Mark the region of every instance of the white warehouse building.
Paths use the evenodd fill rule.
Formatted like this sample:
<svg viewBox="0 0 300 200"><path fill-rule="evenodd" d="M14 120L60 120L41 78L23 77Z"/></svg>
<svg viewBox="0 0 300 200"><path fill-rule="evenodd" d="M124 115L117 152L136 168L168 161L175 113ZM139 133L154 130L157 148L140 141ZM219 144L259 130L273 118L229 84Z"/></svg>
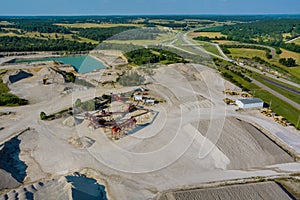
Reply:
<svg viewBox="0 0 300 200"><path fill-rule="evenodd" d="M263 108L264 103L265 102L258 98L251 98L247 99L242 99L236 100L236 104L237 104L239 108L247 109L256 108Z"/></svg>

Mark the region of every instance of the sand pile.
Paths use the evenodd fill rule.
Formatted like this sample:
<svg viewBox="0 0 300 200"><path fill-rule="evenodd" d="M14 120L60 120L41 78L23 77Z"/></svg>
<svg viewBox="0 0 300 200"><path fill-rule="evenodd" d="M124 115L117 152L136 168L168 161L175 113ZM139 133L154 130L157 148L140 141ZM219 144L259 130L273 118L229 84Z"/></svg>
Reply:
<svg viewBox="0 0 300 200"><path fill-rule="evenodd" d="M169 193L165 194L158 198L159 200L188 199L204 199L208 200L223 199L229 199L233 200L238 199L259 200L270 200L277 199L286 200L291 199L287 193L277 184L274 182L267 182L263 183L257 183L241 185L228 186L216 188L202 189L191 190Z"/></svg>
<svg viewBox="0 0 300 200"><path fill-rule="evenodd" d="M226 167L229 169L247 169L255 167L262 167L268 165L276 164L280 163L293 162L292 157L274 143L261 132L252 125L246 122L239 120L235 118L226 118L225 122L223 125L220 120L214 120L210 125L209 121L200 121L198 125L198 130L209 138L210 137L209 132L207 132L209 126L223 126L222 131L216 145L230 160L230 164Z"/></svg>

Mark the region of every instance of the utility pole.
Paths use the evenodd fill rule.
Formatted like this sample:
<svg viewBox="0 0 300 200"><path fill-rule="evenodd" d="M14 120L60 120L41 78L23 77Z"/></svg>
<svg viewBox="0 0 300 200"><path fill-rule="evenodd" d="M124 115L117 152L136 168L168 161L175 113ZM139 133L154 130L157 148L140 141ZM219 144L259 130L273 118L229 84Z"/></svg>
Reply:
<svg viewBox="0 0 300 200"><path fill-rule="evenodd" d="M300 114L298 117L297 127L295 128L298 128L300 120Z"/></svg>
<svg viewBox="0 0 300 200"><path fill-rule="evenodd" d="M271 110L272 101L271 99L270 102L269 107Z"/></svg>

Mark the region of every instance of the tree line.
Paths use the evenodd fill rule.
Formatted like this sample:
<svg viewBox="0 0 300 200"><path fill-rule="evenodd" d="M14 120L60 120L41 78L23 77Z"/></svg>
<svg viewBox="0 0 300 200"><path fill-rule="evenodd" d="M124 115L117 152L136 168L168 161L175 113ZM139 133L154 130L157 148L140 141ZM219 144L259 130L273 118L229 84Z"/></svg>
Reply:
<svg viewBox="0 0 300 200"><path fill-rule="evenodd" d="M31 32L50 33L60 33L71 34L71 33L70 29L66 28L66 27L54 25L53 22L49 21L45 21L38 19L33 19L29 20L25 19L22 19L18 20L13 20L14 24L2 25L0 27L21 29L22 31Z"/></svg>
<svg viewBox="0 0 300 200"><path fill-rule="evenodd" d="M129 29L134 29L137 27L131 26L116 26L118 27L102 28L72 28L73 31L78 31L78 35L82 37L87 38L101 42L111 37L124 31L131 30Z"/></svg>
<svg viewBox="0 0 300 200"><path fill-rule="evenodd" d="M90 44L92 43L82 43L74 41L67 40L61 39L51 39L45 40L33 38L22 37L18 37L14 36L15 37L3 36L5 37L0 37L0 52L15 51L15 52L22 51L83 51L90 50L94 49L96 45Z"/></svg>

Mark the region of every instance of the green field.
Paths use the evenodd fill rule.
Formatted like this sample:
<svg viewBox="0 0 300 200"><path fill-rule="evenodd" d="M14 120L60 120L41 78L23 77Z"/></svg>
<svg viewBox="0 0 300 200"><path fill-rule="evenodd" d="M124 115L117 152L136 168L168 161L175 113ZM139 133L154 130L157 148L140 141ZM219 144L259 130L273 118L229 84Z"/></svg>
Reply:
<svg viewBox="0 0 300 200"><path fill-rule="evenodd" d="M221 56L221 55L216 46L210 44L206 44L202 46L204 49L214 54Z"/></svg>
<svg viewBox="0 0 300 200"><path fill-rule="evenodd" d="M227 45L233 45L242 44L240 42L225 40L211 40L212 42L222 45L222 44Z"/></svg>
<svg viewBox="0 0 300 200"><path fill-rule="evenodd" d="M281 48L282 52L280 55L280 58L291 58L295 59L297 64L300 65L300 53L298 53L286 50Z"/></svg>
<svg viewBox="0 0 300 200"><path fill-rule="evenodd" d="M287 69L289 72L291 74L295 76L299 79L300 79L300 66L296 67L291 67Z"/></svg>
<svg viewBox="0 0 300 200"><path fill-rule="evenodd" d="M267 103L272 102L271 109L276 113L284 117L291 123L296 126L298 121L298 116L300 116L300 110L292 106L279 98L278 98L267 91L263 90L258 90L255 92L255 96L260 98ZM299 124L296 128L300 129L300 125Z"/></svg>
<svg viewBox="0 0 300 200"><path fill-rule="evenodd" d="M242 58L240 57L246 58L250 58L250 59L254 57L260 57L260 58L265 60L267 59L265 55L266 54L264 50L253 49L245 48L229 48L227 49L231 52L230 53L229 55L234 58Z"/></svg>
<svg viewBox="0 0 300 200"><path fill-rule="evenodd" d="M194 38L199 36L208 37L212 39L214 39L216 37L226 37L226 35L224 35L220 32L191 32L190 34L189 32L189 37Z"/></svg>
<svg viewBox="0 0 300 200"><path fill-rule="evenodd" d="M203 41L195 40L193 41L197 43L202 45L200 46L205 49L205 50L217 55L221 56L221 55L216 46L211 44L211 43Z"/></svg>
<svg viewBox="0 0 300 200"><path fill-rule="evenodd" d="M299 38L293 41L293 43L294 43L298 45L300 45L300 36Z"/></svg>

